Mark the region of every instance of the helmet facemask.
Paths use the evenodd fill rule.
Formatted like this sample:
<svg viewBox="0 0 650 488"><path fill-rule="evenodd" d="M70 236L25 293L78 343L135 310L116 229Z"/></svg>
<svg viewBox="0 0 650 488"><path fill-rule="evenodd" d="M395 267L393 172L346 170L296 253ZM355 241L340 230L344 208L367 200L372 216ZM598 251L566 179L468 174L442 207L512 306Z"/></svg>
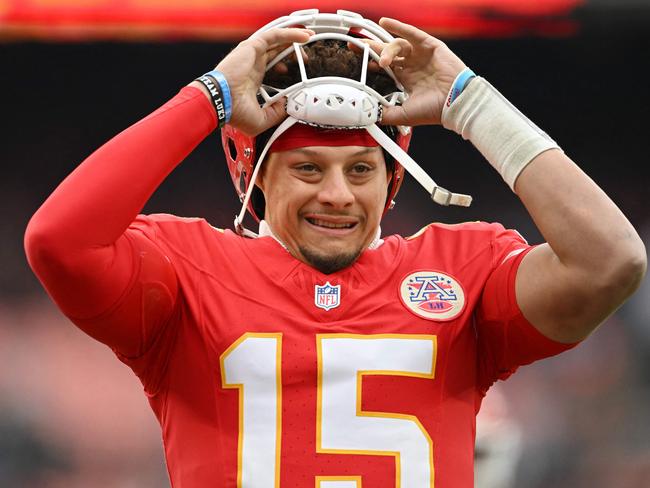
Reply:
<svg viewBox="0 0 650 488"><path fill-rule="evenodd" d="M368 68L372 59L378 68L379 57L362 38L388 43L395 38L378 25L354 13L340 10L335 14L322 14L313 9L295 12L271 22L250 37L254 37L272 28L301 26L312 30L316 33L304 44L295 43L274 57L266 66L267 74L258 92L260 106L267 106L285 98L288 117L277 127L266 132L260 139L267 139L261 151L256 151L256 140L227 125L222 129L222 138L232 179L242 202L242 209L235 219L235 228L240 235L256 236L242 225L247 208L257 221L263 216L263 203L254 184L262 163L274 141L296 122L327 129L365 129L394 160L385 211L392 207L394 197L401 185L405 167L427 191L435 202L444 205L452 204L466 206L470 205L471 197L452 193L437 186L424 170L406 153L412 132L410 127L400 126L386 130L379 127L383 108L402 104L408 96L390 68L379 68L380 72ZM323 69L313 69L303 58L303 46L317 44L324 45L353 45L361 54L357 71L358 77L323 76ZM272 76L274 67L282 62L292 67L285 76ZM327 60L322 60L327 73ZM250 198L255 191L256 198ZM392 132L392 137L385 132Z"/></svg>

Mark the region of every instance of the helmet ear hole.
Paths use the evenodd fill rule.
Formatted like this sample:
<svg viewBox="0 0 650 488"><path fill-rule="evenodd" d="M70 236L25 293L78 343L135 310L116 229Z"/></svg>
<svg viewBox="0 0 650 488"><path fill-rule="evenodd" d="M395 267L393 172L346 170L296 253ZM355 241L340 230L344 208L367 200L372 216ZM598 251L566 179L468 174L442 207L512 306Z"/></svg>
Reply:
<svg viewBox="0 0 650 488"><path fill-rule="evenodd" d="M236 145L233 139L234 138L228 137L227 142L227 151L228 149L229 156L232 161L237 161L237 150Z"/></svg>
<svg viewBox="0 0 650 488"><path fill-rule="evenodd" d="M239 186L239 191L243 194L247 193L246 192L246 171L242 170L240 177Z"/></svg>
<svg viewBox="0 0 650 488"><path fill-rule="evenodd" d="M265 214L265 199L263 194L259 187L255 187L252 192L251 199L251 205L254 211L254 216L256 216L257 220L263 219Z"/></svg>

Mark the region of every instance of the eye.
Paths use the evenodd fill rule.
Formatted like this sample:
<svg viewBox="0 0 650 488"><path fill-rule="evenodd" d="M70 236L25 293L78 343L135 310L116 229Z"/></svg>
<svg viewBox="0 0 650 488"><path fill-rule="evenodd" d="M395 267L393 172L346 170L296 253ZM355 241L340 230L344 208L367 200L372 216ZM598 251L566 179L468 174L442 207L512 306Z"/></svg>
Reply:
<svg viewBox="0 0 650 488"><path fill-rule="evenodd" d="M319 171L319 169L315 164L311 163L302 163L295 165L294 168L299 171L305 173L313 173Z"/></svg>
<svg viewBox="0 0 650 488"><path fill-rule="evenodd" d="M351 172L354 174L360 175L365 174L371 171L372 171L373 167L370 165L366 163L355 163L351 168Z"/></svg>
<svg viewBox="0 0 650 488"><path fill-rule="evenodd" d="M293 171L295 175L301 178L310 179L310 180L318 177L321 172L321 168L317 165L313 163L306 162L302 162L297 164L293 166Z"/></svg>

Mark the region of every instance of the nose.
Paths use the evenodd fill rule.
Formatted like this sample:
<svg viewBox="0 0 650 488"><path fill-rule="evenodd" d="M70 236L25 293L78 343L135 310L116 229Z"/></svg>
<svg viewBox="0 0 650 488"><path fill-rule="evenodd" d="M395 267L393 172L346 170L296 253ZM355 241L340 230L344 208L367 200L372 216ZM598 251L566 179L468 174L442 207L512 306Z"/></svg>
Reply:
<svg viewBox="0 0 650 488"><path fill-rule="evenodd" d="M318 192L318 199L319 203L336 208L344 208L350 205L354 202L354 195L350 187L350 183L347 179L343 171L339 169L327 171L321 181L321 185Z"/></svg>

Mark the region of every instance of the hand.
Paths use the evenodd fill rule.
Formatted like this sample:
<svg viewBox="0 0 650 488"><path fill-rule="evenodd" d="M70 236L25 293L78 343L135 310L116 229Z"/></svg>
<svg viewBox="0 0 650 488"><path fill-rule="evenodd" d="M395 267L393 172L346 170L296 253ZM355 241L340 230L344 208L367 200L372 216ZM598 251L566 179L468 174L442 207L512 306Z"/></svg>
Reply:
<svg viewBox="0 0 650 488"><path fill-rule="evenodd" d="M217 65L216 69L224 75L228 83L232 98L232 115L230 124L248 135L257 135L265 130L278 124L286 117L285 100L283 99L265 108L261 108L257 100L257 92L262 82L266 66L271 59L294 42L302 43L307 41L314 32L307 29L293 28L271 29L257 37L243 41Z"/></svg>
<svg viewBox="0 0 650 488"><path fill-rule="evenodd" d="M379 25L398 37L387 45L373 41L367 41L380 56L379 65L383 68L390 66L401 83L409 97L402 106L385 107L381 123L387 125L405 125L412 126L430 124L440 124L442 109L449 91L456 77L466 66L442 41L412 26L390 18L381 18Z"/></svg>

